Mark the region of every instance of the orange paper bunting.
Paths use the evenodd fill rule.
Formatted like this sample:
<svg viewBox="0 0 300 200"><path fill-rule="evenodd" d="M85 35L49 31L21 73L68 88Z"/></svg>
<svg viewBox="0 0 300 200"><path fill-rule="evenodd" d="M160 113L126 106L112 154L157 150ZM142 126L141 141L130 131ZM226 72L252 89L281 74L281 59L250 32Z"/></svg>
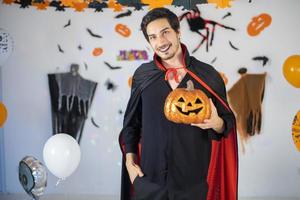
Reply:
<svg viewBox="0 0 300 200"><path fill-rule="evenodd" d="M150 5L149 6L149 9L151 9L165 6L166 5L172 5L170 4L174 1L172 0L141 0L141 3L146 4Z"/></svg>
<svg viewBox="0 0 300 200"><path fill-rule="evenodd" d="M88 5L86 2L77 2L79 3L75 2L77 3L73 2L73 6L75 9L75 11L80 12L84 11L85 7L86 9Z"/></svg>
<svg viewBox="0 0 300 200"><path fill-rule="evenodd" d="M114 10L114 12L119 12L123 10L122 5L118 3L117 4L115 0L109 0L107 4L108 8L113 8Z"/></svg>
<svg viewBox="0 0 300 200"><path fill-rule="evenodd" d="M207 0L208 3L212 3L217 5L217 8L225 8L230 7L231 0Z"/></svg>
<svg viewBox="0 0 300 200"><path fill-rule="evenodd" d="M38 3L32 3L33 7L34 6L39 10L46 10L49 5L50 2L48 1L44 1L46 2Z"/></svg>

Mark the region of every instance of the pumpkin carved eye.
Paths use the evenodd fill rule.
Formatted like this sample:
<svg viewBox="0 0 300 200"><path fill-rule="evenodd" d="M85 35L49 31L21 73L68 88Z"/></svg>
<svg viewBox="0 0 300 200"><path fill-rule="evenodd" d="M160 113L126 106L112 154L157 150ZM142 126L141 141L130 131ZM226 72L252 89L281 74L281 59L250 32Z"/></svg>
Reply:
<svg viewBox="0 0 300 200"><path fill-rule="evenodd" d="M187 124L204 122L202 120L209 118L211 113L210 103L208 98L204 92L200 90L194 88L193 84L191 80L187 81L188 87L186 88L178 88L174 90L170 93L166 99L164 108L164 112L167 119L176 123L183 123Z"/></svg>
<svg viewBox="0 0 300 200"><path fill-rule="evenodd" d="M202 104L202 102L198 97L195 102L195 104Z"/></svg>
<svg viewBox="0 0 300 200"><path fill-rule="evenodd" d="M183 102L184 103L185 102L183 98L181 96L178 100L178 102Z"/></svg>

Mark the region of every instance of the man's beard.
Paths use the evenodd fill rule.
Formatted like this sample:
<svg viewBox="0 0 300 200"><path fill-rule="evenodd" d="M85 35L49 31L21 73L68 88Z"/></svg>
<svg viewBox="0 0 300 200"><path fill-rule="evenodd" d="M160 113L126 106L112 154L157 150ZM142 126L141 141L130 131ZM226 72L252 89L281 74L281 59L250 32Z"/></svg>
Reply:
<svg viewBox="0 0 300 200"><path fill-rule="evenodd" d="M175 57L177 50L178 52L179 44L175 44L175 49L172 53L172 50L170 53L167 51L166 53L158 51L162 60L169 60L173 58L174 58L174 55ZM173 44L171 44L170 48L172 48ZM169 54L165 54L168 53L169 53Z"/></svg>

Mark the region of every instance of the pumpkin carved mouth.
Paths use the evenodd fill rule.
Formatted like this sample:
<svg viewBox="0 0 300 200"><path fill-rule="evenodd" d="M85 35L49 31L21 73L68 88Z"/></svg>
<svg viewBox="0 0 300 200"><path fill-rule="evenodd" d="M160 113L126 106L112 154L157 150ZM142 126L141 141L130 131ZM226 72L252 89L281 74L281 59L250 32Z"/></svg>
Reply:
<svg viewBox="0 0 300 200"><path fill-rule="evenodd" d="M197 115L203 108L203 107L197 109L186 111L186 112L182 110L182 108L176 105L176 107L180 113L184 114L185 115L191 115L189 114L193 113Z"/></svg>

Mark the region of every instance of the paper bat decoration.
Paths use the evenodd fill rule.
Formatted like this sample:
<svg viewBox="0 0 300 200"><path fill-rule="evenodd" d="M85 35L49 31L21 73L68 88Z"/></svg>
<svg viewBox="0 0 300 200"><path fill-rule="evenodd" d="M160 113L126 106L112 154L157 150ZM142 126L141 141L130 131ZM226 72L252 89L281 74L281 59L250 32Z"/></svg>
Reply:
<svg viewBox="0 0 300 200"><path fill-rule="evenodd" d="M103 38L101 37L103 36L95 34L88 28L86 29L89 34L93 37L99 38Z"/></svg>
<svg viewBox="0 0 300 200"><path fill-rule="evenodd" d="M109 69L114 70L123 68L120 66L113 66L109 64L109 63L104 61L105 65L109 67Z"/></svg>
<svg viewBox="0 0 300 200"><path fill-rule="evenodd" d="M107 8L108 7L106 3L103 2L101 3L96 0L95 0L91 2L90 2L88 7L90 8L94 8L95 10L95 12L101 12L99 11L103 12L103 8Z"/></svg>
<svg viewBox="0 0 300 200"><path fill-rule="evenodd" d="M59 44L57 45L58 47L59 52L64 53L64 51Z"/></svg>
<svg viewBox="0 0 300 200"><path fill-rule="evenodd" d="M265 66L269 60L270 59L265 56L258 56L253 58L252 59L252 60L257 61L262 61L263 62L263 66Z"/></svg>
<svg viewBox="0 0 300 200"><path fill-rule="evenodd" d="M183 8L188 10L195 9L196 9L196 4L206 4L207 2L207 0L188 0L190 1L182 0L174 0L172 3L172 5L179 6L183 6Z"/></svg>
<svg viewBox="0 0 300 200"><path fill-rule="evenodd" d="M68 22L65 26L64 24L64 28L65 28L71 25L71 20L68 20Z"/></svg>
<svg viewBox="0 0 300 200"><path fill-rule="evenodd" d="M48 5L56 8L55 11L65 11L65 6L61 4L61 1L50 1L52 2Z"/></svg>
<svg viewBox="0 0 300 200"><path fill-rule="evenodd" d="M227 13L227 14L222 17L222 19L224 19L230 16L232 16L230 12Z"/></svg>
<svg viewBox="0 0 300 200"><path fill-rule="evenodd" d="M105 83L105 84L107 88L107 90L111 90L114 91L117 87L113 82L108 79Z"/></svg>
<svg viewBox="0 0 300 200"><path fill-rule="evenodd" d="M239 50L240 49L236 47L231 43L233 42L229 41L230 46L235 50Z"/></svg>
<svg viewBox="0 0 300 200"><path fill-rule="evenodd" d="M96 127L99 128L99 127L98 123L97 125L93 118L92 116L91 120L92 124Z"/></svg>
<svg viewBox="0 0 300 200"><path fill-rule="evenodd" d="M29 5L31 5L31 0L20 0L20 4L21 4L20 8L29 8Z"/></svg>
<svg viewBox="0 0 300 200"><path fill-rule="evenodd" d="M115 18L119 18L129 16L133 13L129 10L127 10L127 12L116 15Z"/></svg>

